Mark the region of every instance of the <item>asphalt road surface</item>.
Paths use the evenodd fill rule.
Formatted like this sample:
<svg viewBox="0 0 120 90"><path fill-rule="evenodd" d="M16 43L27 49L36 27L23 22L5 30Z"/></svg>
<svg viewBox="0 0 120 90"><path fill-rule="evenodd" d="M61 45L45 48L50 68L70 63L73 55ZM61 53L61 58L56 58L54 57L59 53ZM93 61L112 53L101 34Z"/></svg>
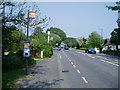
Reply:
<svg viewBox="0 0 120 90"><path fill-rule="evenodd" d="M59 62L62 74L62 78L64 79L64 82L62 82L62 88L118 88L118 66L119 68L118 62L118 58L116 56L112 56L103 54L90 54L83 52L85 51L70 49L72 50L63 50L59 51L55 50L54 53L56 53L58 57L58 62Z"/></svg>
<svg viewBox="0 0 120 90"><path fill-rule="evenodd" d="M81 50L70 49L68 50L60 50L62 51L54 50L54 55L50 58L43 59L39 59L37 60L37 64L33 67L29 68L29 75L20 78L16 80L15 84L15 88L111 88L106 90L116 90L118 87L118 68L119 66L118 61L118 57L104 54L98 54L100 53L94 54L88 54ZM92 90L94 89L90 89Z"/></svg>

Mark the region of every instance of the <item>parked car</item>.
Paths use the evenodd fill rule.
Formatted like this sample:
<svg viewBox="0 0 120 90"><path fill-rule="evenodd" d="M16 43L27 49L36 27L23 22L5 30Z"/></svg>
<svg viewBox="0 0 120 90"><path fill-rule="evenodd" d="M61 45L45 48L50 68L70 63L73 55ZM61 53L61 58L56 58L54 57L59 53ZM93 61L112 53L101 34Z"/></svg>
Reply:
<svg viewBox="0 0 120 90"><path fill-rule="evenodd" d="M60 51L62 49L59 47L54 47L53 50L56 50Z"/></svg>
<svg viewBox="0 0 120 90"><path fill-rule="evenodd" d="M89 53L96 54L96 52L94 48L87 48L85 51L85 53Z"/></svg>

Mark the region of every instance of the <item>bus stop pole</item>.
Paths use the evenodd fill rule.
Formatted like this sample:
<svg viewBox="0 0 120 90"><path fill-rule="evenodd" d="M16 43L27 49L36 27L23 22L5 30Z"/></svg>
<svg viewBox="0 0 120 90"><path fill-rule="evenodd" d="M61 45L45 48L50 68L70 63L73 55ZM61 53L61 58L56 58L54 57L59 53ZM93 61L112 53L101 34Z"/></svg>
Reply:
<svg viewBox="0 0 120 90"><path fill-rule="evenodd" d="M28 15L27 22L28 20L27 27L27 32L26 41L28 42L29 30L29 9L28 11ZM26 60L26 74L28 74L28 58L30 57L27 57Z"/></svg>

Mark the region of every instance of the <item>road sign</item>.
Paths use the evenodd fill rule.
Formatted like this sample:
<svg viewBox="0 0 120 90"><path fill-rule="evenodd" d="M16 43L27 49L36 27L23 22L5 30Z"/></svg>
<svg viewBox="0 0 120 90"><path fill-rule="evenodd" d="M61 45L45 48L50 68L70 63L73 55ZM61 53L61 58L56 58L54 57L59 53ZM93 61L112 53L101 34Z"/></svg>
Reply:
<svg viewBox="0 0 120 90"><path fill-rule="evenodd" d="M36 13L34 12L29 12L29 18L36 18Z"/></svg>
<svg viewBox="0 0 120 90"><path fill-rule="evenodd" d="M30 43L28 42L24 42L24 49L23 56L26 57L30 57Z"/></svg>

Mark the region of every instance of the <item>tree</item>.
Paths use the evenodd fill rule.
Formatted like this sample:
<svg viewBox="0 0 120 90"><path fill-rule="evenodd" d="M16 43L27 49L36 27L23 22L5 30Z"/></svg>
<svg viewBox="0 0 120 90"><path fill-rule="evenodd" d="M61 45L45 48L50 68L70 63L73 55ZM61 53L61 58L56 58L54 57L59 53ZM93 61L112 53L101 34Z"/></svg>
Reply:
<svg viewBox="0 0 120 90"><path fill-rule="evenodd" d="M120 27L120 1L118 2L116 2L116 6L105 6L109 9L107 10L118 11L118 20L117 21L119 29ZM120 34L120 33L119 32L119 34Z"/></svg>
<svg viewBox="0 0 120 90"><path fill-rule="evenodd" d="M83 44L85 44L87 40L86 39L82 37L79 37L75 39L77 40L77 41L80 46Z"/></svg>
<svg viewBox="0 0 120 90"><path fill-rule="evenodd" d="M69 37L67 38L62 42L68 45L66 46L73 47L77 47L78 43L76 39L76 38Z"/></svg>
<svg viewBox="0 0 120 90"><path fill-rule="evenodd" d="M29 22L30 29L28 30L31 30L30 33L31 31L32 33L32 29L30 28L34 28L38 26L42 28L42 30L47 26L50 20L50 18L45 17L47 16L41 17L40 18L41 12L40 14L40 9L39 9L37 5L36 7L36 3L24 2L0 2L0 8L2 11L3 16L2 21L3 25L2 32L2 37L3 41L2 50L3 56L8 42L9 43L10 43L11 37L10 37L12 32L10 30L12 30L13 27L18 28L13 30L15 30L19 29L20 26L22 29L26 29L26 28L28 21L28 10L33 10L31 11L36 12L37 18L35 19L30 19ZM11 29L8 30L8 28L9 28ZM7 40L7 44L6 42Z"/></svg>
<svg viewBox="0 0 120 90"><path fill-rule="evenodd" d="M53 37L53 40L50 40L50 42L53 47L57 45L56 44L57 42L59 46L60 45L61 39L59 35L52 33L50 33L50 37Z"/></svg>
<svg viewBox="0 0 120 90"><path fill-rule="evenodd" d="M120 9L120 1L115 3L118 5L114 6L105 6L110 10L111 10L115 11Z"/></svg>
<svg viewBox="0 0 120 90"><path fill-rule="evenodd" d="M118 50L118 45L120 45L120 1L118 2L116 2L116 6L106 6L109 10L116 11L118 11L118 18L117 22L118 24L118 28L114 29L111 33L111 43L115 44L117 47Z"/></svg>
<svg viewBox="0 0 120 90"><path fill-rule="evenodd" d="M120 33L120 29L118 28L117 28L115 29L111 32L111 38L110 42L116 45L120 45L120 34L117 33Z"/></svg>
<svg viewBox="0 0 120 90"><path fill-rule="evenodd" d="M23 42L24 40L25 42L26 37L25 39L25 34L23 34L22 30L17 29L15 26L8 26L6 27L5 28L5 33L7 34L1 36L3 36L4 37L2 41L2 42L4 46L4 50L6 51L13 52L18 50L21 49Z"/></svg>
<svg viewBox="0 0 120 90"><path fill-rule="evenodd" d="M32 10L32 12L36 12L37 18L35 19L30 19L30 24L29 26L33 28L35 28L38 24L41 28L45 28L48 24L50 20L50 18L45 17L47 16L41 17L40 18L41 13L39 7L35 4L37 3L23 2L1 2L0 4L4 6L0 8L3 9L4 22L7 23L7 26L9 21L9 25L13 24L16 25L20 25L24 27L26 27L26 25L28 21L27 22L28 16L27 18L28 14L28 10ZM9 10L6 10L7 9Z"/></svg>
<svg viewBox="0 0 120 90"><path fill-rule="evenodd" d="M92 32L89 36L88 40L88 44L89 44L93 47L100 47L103 43L103 38L96 32Z"/></svg>
<svg viewBox="0 0 120 90"><path fill-rule="evenodd" d="M49 31L52 33L56 34L60 36L61 40L62 41L66 39L66 33L62 30L58 28L54 28L52 27L48 29L47 29L46 33Z"/></svg>

